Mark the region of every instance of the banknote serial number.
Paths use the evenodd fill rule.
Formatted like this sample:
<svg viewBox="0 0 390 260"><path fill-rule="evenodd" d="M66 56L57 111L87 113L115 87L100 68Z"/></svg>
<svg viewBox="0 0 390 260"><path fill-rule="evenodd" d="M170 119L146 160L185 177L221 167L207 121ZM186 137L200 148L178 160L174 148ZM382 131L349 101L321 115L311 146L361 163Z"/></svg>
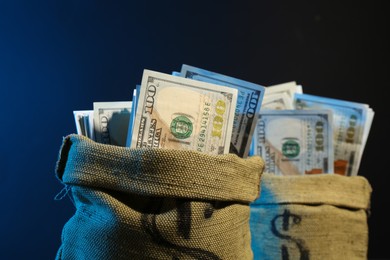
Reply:
<svg viewBox="0 0 390 260"><path fill-rule="evenodd" d="M205 102L202 115L201 122L200 130L198 138L197 150L201 152L203 152L205 148L205 144L207 139L207 127L209 120L210 117L211 103L207 102Z"/></svg>
<svg viewBox="0 0 390 260"><path fill-rule="evenodd" d="M218 100L216 103L212 125L211 137L215 137L221 140L222 136L224 120L223 116L226 110L226 103L222 100ZM207 139L207 129L208 123L210 119L211 113L212 112L211 103L205 101L201 121L200 132L199 130L197 150L202 152L205 148ZM210 147L211 150L215 150L217 147Z"/></svg>

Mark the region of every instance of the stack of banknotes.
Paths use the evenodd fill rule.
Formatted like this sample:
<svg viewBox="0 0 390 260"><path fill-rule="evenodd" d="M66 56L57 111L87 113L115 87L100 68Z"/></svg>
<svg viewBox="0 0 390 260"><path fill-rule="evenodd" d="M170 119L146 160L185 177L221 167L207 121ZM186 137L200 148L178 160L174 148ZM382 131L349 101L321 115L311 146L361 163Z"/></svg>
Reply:
<svg viewBox="0 0 390 260"><path fill-rule="evenodd" d="M261 156L265 162L265 172L281 175L298 175L328 173L334 173L346 176L353 176L358 174L361 159L374 116L374 111L366 104L307 94L303 93L303 88L294 81L270 86L264 86L196 67L183 64L180 71L174 71L170 74L144 69L141 84L135 86L132 97L125 101L94 102L91 110L73 110L77 133L86 136L99 143L135 148L158 148L194 150L210 154L220 154L233 153L242 158L255 155Z"/></svg>

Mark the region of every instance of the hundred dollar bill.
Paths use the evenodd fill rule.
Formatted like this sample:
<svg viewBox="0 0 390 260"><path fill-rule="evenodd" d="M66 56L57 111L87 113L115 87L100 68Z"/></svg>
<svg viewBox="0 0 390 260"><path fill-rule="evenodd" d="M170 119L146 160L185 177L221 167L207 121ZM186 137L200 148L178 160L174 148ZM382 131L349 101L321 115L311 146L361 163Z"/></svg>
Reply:
<svg viewBox="0 0 390 260"><path fill-rule="evenodd" d="M217 85L184 78L145 69L142 78L135 121L134 123L131 147L136 148L148 147L155 148L162 148L194 150L211 154L219 154L228 153L237 98L237 90L232 88Z"/></svg>
<svg viewBox="0 0 390 260"><path fill-rule="evenodd" d="M255 132L254 139L255 148L253 153L262 157L266 163L264 172L280 175L299 175L325 173L333 173L333 143L332 120L332 114L330 110L265 110L260 112L259 118Z"/></svg>
<svg viewBox="0 0 390 260"><path fill-rule="evenodd" d="M365 143L368 135L370 123L367 123L368 118L366 113L371 113L368 105L360 103L341 100L305 94L295 94L295 105L296 109L328 109L333 111L334 118L333 122L334 136L334 169L337 174L348 176L352 176L357 175Z"/></svg>
<svg viewBox="0 0 390 260"><path fill-rule="evenodd" d="M226 86L237 89L238 91L237 105L235 111L235 115L229 152L234 153L243 158L247 157L249 152L254 129L256 125L257 116L260 110L265 90L265 87L260 85L206 70L184 64L183 63L181 70L181 76L183 77L205 82Z"/></svg>
<svg viewBox="0 0 390 260"><path fill-rule="evenodd" d="M73 111L75 122L77 134L86 136L87 137L93 140L94 140L93 118L93 110L75 110L77 111Z"/></svg>
<svg viewBox="0 0 390 260"><path fill-rule="evenodd" d="M126 142L132 105L132 101L118 101L114 102L93 102L94 116L94 122L95 138L97 142L105 144L109 144L119 146L126 146Z"/></svg>

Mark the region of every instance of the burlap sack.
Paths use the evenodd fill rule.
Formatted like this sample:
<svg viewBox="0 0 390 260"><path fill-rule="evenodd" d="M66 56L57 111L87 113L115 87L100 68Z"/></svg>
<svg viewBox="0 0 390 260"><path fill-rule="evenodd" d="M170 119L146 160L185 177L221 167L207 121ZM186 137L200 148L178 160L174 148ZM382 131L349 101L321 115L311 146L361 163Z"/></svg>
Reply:
<svg viewBox="0 0 390 260"><path fill-rule="evenodd" d="M249 222L250 211L249 204L258 197L260 180L264 164L260 157L251 157L245 160L233 154L213 156L193 151L158 149L133 149L96 143L82 136L72 134L64 138L60 151L55 171L59 180L69 188L71 197L75 204L76 210L74 214L63 227L62 242L55 259L86 259L91 260L128 259L253 259Z"/></svg>
<svg viewBox="0 0 390 260"><path fill-rule="evenodd" d="M368 241L368 225L367 220L372 189L367 180L361 176L348 177L335 174L325 174L302 176L280 176L264 173L262 176L260 197L251 206L250 224L252 235L252 247L254 254L254 259L270 260L277 259L298 259L302 260L313 259L325 260L336 259L348 260L361 259L367 259Z"/></svg>

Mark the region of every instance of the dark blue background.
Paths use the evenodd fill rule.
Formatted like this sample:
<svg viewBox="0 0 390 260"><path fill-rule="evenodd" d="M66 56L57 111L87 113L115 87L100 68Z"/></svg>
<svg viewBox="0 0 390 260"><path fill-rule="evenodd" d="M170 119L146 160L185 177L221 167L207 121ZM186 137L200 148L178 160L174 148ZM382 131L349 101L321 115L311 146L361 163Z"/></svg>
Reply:
<svg viewBox="0 0 390 260"><path fill-rule="evenodd" d="M390 234L387 213L389 202L387 155L389 127L385 104L389 102L387 91L389 66L389 42L384 38L388 31L388 17L382 1L368 1L362 4L355 1L271 1L139 1L56 1L0 0L0 145L0 259L53 259L59 246L62 227L74 212L74 207L68 199L55 202L54 197L63 187L53 174L62 137L75 131L73 110L92 109L93 101L120 101L131 100L132 90L140 81L144 68L170 73L178 70L185 63L264 85L270 85L294 80L301 84L306 93L371 104L376 114L361 165L359 174L366 177L373 187L372 202L372 213L369 219L369 258L390 257L388 250L383 244Z"/></svg>

